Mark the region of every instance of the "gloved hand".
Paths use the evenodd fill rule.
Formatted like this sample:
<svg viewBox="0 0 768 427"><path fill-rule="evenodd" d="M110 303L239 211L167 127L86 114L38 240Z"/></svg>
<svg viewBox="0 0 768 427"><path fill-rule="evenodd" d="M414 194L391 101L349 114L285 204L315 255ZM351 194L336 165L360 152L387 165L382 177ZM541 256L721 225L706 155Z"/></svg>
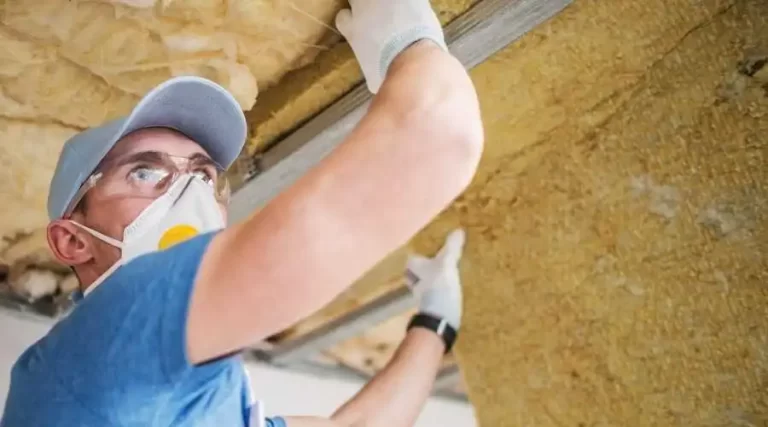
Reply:
<svg viewBox="0 0 768 427"><path fill-rule="evenodd" d="M336 26L350 44L359 62L369 89L373 93L377 93L391 63L397 55L413 43L422 39L430 39L447 51L441 25L428 0L350 0L351 9L342 9L336 17Z"/></svg>
<svg viewBox="0 0 768 427"><path fill-rule="evenodd" d="M449 234L444 245L433 259L417 255L410 256L407 263L406 277L412 290L419 299L419 311L425 313L445 319L452 327L458 331L461 322L462 310L462 292L458 265L461 257L466 233L461 229L456 229Z"/></svg>

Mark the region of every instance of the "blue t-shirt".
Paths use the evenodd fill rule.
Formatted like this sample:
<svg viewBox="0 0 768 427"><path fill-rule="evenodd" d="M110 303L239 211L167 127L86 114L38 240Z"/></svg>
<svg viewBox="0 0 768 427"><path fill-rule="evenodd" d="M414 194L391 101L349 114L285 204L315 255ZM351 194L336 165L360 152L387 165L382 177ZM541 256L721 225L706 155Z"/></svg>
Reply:
<svg viewBox="0 0 768 427"><path fill-rule="evenodd" d="M121 267L76 305L72 312L56 324L48 334L25 351L12 367L11 384L0 427L73 427L142 426L248 427L250 415L248 379L239 355L228 356L200 365L191 365L186 358L185 336L187 312L195 277L202 257L214 233L207 233L165 250L139 257ZM267 426L285 426L284 419L267 420Z"/></svg>

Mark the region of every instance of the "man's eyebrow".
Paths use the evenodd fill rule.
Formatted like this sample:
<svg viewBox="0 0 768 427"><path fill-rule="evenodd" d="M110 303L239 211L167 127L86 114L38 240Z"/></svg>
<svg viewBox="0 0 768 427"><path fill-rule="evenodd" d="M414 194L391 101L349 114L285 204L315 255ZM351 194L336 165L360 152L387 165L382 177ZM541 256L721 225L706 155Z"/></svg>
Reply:
<svg viewBox="0 0 768 427"><path fill-rule="evenodd" d="M201 153L198 152L189 157L190 160L195 161L200 161L213 162L213 161L208 155Z"/></svg>
<svg viewBox="0 0 768 427"><path fill-rule="evenodd" d="M154 151L142 151L144 152L133 153L117 159L117 165L123 165L131 163L144 161L145 162L158 162L162 161L162 154L158 152Z"/></svg>
<svg viewBox="0 0 768 427"><path fill-rule="evenodd" d="M210 165L214 166L218 168L220 167L212 158L207 155L203 153L196 153L189 157L190 161L194 163L206 165Z"/></svg>

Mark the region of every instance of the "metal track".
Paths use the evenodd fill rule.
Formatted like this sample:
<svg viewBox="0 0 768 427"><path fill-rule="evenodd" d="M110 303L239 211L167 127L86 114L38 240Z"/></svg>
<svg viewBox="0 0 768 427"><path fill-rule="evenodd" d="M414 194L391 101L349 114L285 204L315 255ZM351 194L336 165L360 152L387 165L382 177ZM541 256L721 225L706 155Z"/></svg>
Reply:
<svg viewBox="0 0 768 427"><path fill-rule="evenodd" d="M229 221L234 222L244 219L302 176L338 146L366 113L371 97L365 85L361 84L264 153L259 166L264 170L234 193L229 210ZM573 0L484 0L445 27L445 35L450 51L468 68L473 68L541 23L563 10Z"/></svg>
<svg viewBox="0 0 768 427"><path fill-rule="evenodd" d="M281 343L272 349L264 350L254 350L254 355L261 360L280 365L285 365L298 362L318 352L359 334L382 322L408 310L414 306L414 301L409 288L402 287L379 298L368 304L364 305L341 317L325 324L317 329L298 338Z"/></svg>

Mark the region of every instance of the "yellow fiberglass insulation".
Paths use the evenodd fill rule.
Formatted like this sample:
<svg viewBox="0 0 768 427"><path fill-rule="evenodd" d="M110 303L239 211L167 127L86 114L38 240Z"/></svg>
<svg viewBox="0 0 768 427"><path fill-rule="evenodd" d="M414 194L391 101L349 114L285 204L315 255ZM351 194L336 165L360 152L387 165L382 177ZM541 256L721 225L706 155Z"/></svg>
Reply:
<svg viewBox="0 0 768 427"><path fill-rule="evenodd" d="M245 110L250 110L256 102L259 90L272 86L287 72L310 63L314 57L340 38L329 25L344 3L340 0L304 1L142 0L98 1L66 0L1 0L0 5L0 162L0 194L5 202L0 214L0 236L6 237L0 245L0 259L8 238L36 230L46 223L45 206L48 181L53 171L57 155L65 140L76 131L126 113L149 88L174 75L193 74L211 78L230 90Z"/></svg>
<svg viewBox="0 0 768 427"><path fill-rule="evenodd" d="M479 94L486 133L486 148L479 172L467 191L404 249L429 254L438 249L448 231L460 224L469 232L462 267L465 318L456 351L481 427L534 426L768 426L768 113L768 3L763 0L613 0L577 0L563 12L470 72ZM353 288L345 302L362 301L402 273L401 250ZM390 326L364 334L374 342L390 342L378 335ZM330 351L336 356L347 351L345 342ZM319 314L335 317L344 304ZM313 317L293 331L303 333L302 325L312 327ZM362 357L376 356L375 348Z"/></svg>
<svg viewBox="0 0 768 427"><path fill-rule="evenodd" d="M680 0L578 0L564 12L471 72L480 95L488 141L480 172L466 194L412 243L420 251L434 250L450 228L460 223L469 229L462 275L465 283L465 324L457 349L471 398L483 427L530 426L768 426L768 137L768 3L763 0L696 1Z"/></svg>

